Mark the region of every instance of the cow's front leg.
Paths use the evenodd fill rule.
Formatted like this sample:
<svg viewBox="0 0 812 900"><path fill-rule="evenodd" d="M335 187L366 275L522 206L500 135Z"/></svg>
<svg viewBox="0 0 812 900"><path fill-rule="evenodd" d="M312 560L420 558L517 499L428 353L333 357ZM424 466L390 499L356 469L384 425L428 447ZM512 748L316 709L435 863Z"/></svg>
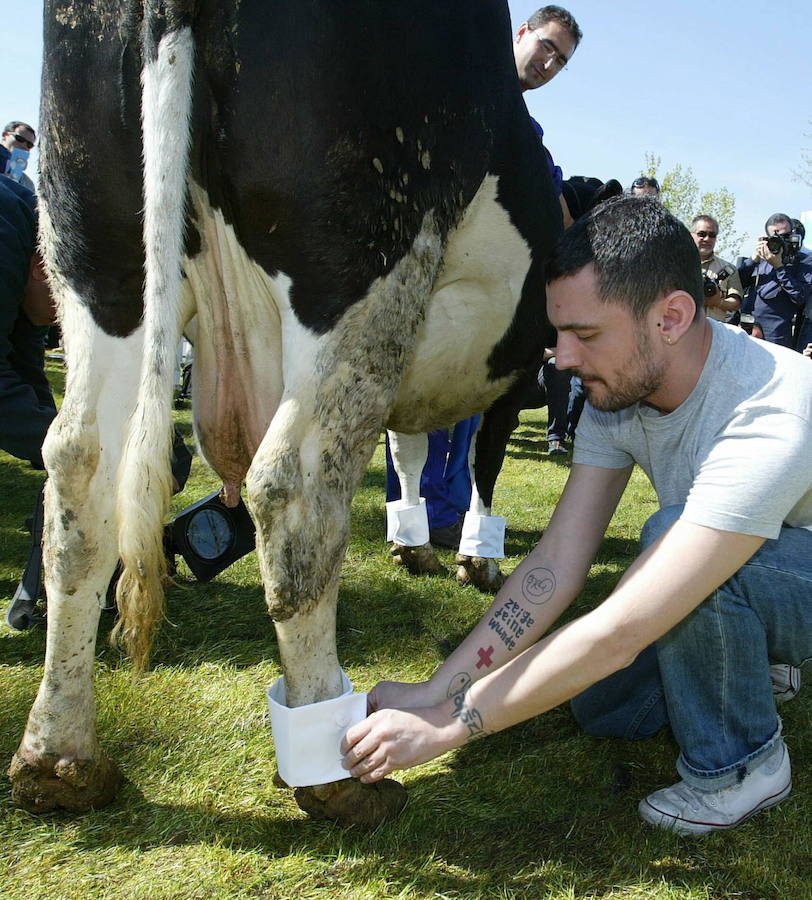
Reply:
<svg viewBox="0 0 812 900"><path fill-rule="evenodd" d="M427 574L432 575L447 574L447 570L441 564L429 541L429 524L426 503L420 496L421 475L427 458L429 446L427 434L411 435L387 431L393 468L399 480L402 498L387 503L387 540L392 541L390 553L395 563L403 566L413 575Z"/></svg>
<svg viewBox="0 0 812 900"><path fill-rule="evenodd" d="M92 677L98 621L117 558L114 521L115 476L125 421L131 406L127 398L134 396L138 337L121 340L102 337L87 320L79 330L85 340L95 333L97 339L68 357L81 359L83 364L69 367L65 402L46 440L43 454L49 474L45 498L44 565L47 600L47 645L43 680L27 721L26 729L9 771L14 803L38 813L58 808L80 811L102 806L112 799L122 779L117 768L101 750L96 733L96 716Z"/></svg>
<svg viewBox="0 0 812 900"><path fill-rule="evenodd" d="M285 421L285 399L256 455L247 477L248 499L257 527L257 547L269 611L274 621L285 679L287 706L298 707L338 697L342 692L341 671L336 653L335 626L339 573L348 541L351 498L377 440L375 429L358 433L350 444L335 439L317 424L318 412ZM301 808L316 818L327 817L344 823L373 826L399 812L405 802L405 790L395 781L382 786L364 785L353 779L297 788L295 796ZM340 756L333 718L325 722L325 732L334 740L336 761ZM287 407L303 412L302 398Z"/></svg>

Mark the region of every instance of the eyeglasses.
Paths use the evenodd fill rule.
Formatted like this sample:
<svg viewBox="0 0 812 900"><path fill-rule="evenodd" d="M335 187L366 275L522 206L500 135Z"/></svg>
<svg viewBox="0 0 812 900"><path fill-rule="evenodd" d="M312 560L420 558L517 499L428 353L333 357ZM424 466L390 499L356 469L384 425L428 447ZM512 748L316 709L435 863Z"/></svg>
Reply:
<svg viewBox="0 0 812 900"><path fill-rule="evenodd" d="M11 132L11 136L13 137L15 141L22 144L30 150L34 147L34 142L28 139L23 135L16 132Z"/></svg>
<svg viewBox="0 0 812 900"><path fill-rule="evenodd" d="M569 60L564 54L560 52L556 45L550 39L539 36L538 31L533 30L533 33L541 46L548 59L552 59L553 67L557 70L562 70L566 68Z"/></svg>
<svg viewBox="0 0 812 900"><path fill-rule="evenodd" d="M699 230L699 231L694 232L697 236L701 238L705 238L716 239L718 235L718 232L714 231Z"/></svg>
<svg viewBox="0 0 812 900"><path fill-rule="evenodd" d="M632 184L632 188L648 187L652 187L659 192L660 188L659 184L656 178L648 177L638 177Z"/></svg>

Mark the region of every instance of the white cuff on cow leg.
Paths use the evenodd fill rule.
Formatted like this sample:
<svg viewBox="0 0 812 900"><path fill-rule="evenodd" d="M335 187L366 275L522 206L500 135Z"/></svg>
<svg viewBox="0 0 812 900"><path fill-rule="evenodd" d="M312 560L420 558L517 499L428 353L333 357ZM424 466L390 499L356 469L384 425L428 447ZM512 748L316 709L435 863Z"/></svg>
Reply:
<svg viewBox="0 0 812 900"><path fill-rule="evenodd" d="M403 500L391 501L386 503L387 520L387 540L404 546L413 547L421 546L429 542L429 525L425 499L421 497L418 505L406 505Z"/></svg>
<svg viewBox="0 0 812 900"><path fill-rule="evenodd" d="M459 553L466 556L475 557L500 559L504 557L504 540L506 525L506 518L498 516L482 516L467 511L464 519L459 549Z"/></svg>
<svg viewBox="0 0 812 900"><path fill-rule="evenodd" d="M352 693L352 685L343 669L341 673L344 691L341 696L324 701L293 708L287 706L284 675L266 690L279 774L286 784L292 787L317 785L350 778L350 773L341 764L340 743L348 728L365 718L367 713L367 693Z"/></svg>

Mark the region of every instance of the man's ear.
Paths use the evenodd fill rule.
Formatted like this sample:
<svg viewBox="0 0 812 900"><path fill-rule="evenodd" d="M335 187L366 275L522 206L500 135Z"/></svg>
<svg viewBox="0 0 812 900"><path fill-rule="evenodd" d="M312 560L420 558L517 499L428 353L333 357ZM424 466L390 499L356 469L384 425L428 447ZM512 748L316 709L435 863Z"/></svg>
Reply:
<svg viewBox="0 0 812 900"><path fill-rule="evenodd" d="M671 345L676 344L691 326L695 318L696 304L692 296L684 290L676 290L666 294L658 303L659 311L659 330L665 343Z"/></svg>
<svg viewBox="0 0 812 900"><path fill-rule="evenodd" d="M516 33L514 38L514 42L518 42L524 34L530 30L527 22L523 22L519 27Z"/></svg>

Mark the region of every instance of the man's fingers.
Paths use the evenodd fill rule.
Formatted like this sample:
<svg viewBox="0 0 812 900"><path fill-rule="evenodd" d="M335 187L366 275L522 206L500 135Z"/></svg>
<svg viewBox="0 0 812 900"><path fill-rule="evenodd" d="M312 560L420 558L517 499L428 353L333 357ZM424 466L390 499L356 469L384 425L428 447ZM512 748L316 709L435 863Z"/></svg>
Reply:
<svg viewBox="0 0 812 900"><path fill-rule="evenodd" d="M371 728L368 717L367 718L349 728L342 739L340 746L340 750L343 755L356 752L354 749L358 742L368 735Z"/></svg>

